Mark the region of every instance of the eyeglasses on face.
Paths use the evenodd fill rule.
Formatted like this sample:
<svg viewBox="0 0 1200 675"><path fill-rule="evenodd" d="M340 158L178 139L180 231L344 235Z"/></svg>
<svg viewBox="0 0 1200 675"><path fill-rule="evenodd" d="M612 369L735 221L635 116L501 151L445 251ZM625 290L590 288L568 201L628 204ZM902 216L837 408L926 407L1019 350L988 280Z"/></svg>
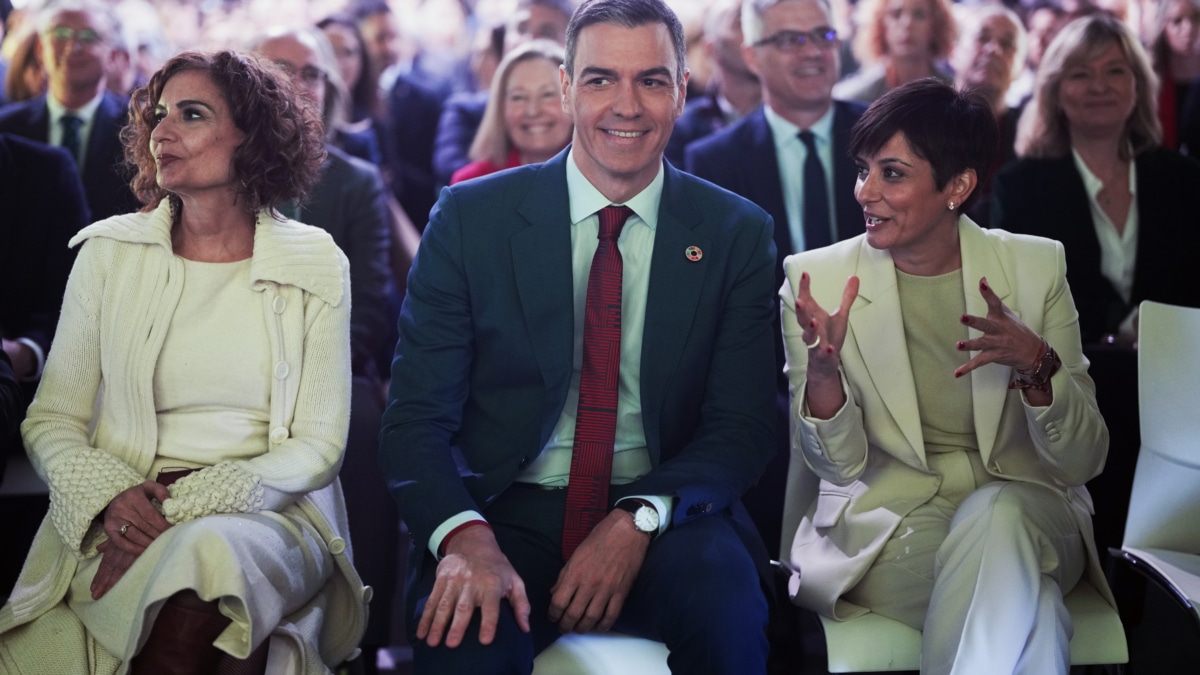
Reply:
<svg viewBox="0 0 1200 675"><path fill-rule="evenodd" d="M770 45L783 52L797 52L809 43L821 48L829 48L836 44L838 39L837 31L829 27L820 27L810 31L781 31L756 42L753 46L761 46Z"/></svg>
<svg viewBox="0 0 1200 675"><path fill-rule="evenodd" d="M277 65L291 76L299 76L299 79L308 84L314 84L325 79L325 72L321 69L312 65L305 65L297 71L293 65L284 61L275 61Z"/></svg>
<svg viewBox="0 0 1200 675"><path fill-rule="evenodd" d="M102 41L101 35L93 29L89 28L74 29L68 26L55 26L47 30L46 34L53 42L64 43L74 38L76 42L89 46L97 44Z"/></svg>

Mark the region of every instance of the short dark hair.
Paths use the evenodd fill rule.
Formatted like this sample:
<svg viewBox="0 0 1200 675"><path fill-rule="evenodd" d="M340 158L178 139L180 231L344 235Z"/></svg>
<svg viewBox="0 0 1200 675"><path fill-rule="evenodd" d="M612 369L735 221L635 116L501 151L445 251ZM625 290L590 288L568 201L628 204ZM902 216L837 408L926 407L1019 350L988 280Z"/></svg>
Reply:
<svg viewBox="0 0 1200 675"><path fill-rule="evenodd" d="M982 191L978 187L987 184L1000 140L998 124L991 106L986 97L975 91L960 92L937 78L925 78L892 89L875 101L852 128L849 150L853 158L876 154L896 133L903 133L913 151L931 165L936 188L941 191L953 177L972 168L978 177L977 187L963 205L964 211Z"/></svg>
<svg viewBox="0 0 1200 675"><path fill-rule="evenodd" d="M583 29L591 25L603 23L617 24L629 28L660 23L667 27L671 36L677 62L675 72L676 84L682 82L686 64L686 44L683 27L675 13L661 0L586 0L572 15L567 27L565 47L565 67L569 77L574 78L574 62L579 36Z"/></svg>
<svg viewBox="0 0 1200 675"><path fill-rule="evenodd" d="M166 196L179 214L180 198L159 187L156 177L156 164L150 145L150 136L157 123L155 111L165 85L174 76L185 71L202 71L213 80L228 106L235 126L245 134L245 141L234 151L232 171L239 182L238 200L250 213L265 208L276 209L290 200L302 200L316 183L325 157L321 113L308 98L295 91L290 77L275 65L250 55L228 50L212 52L190 51L172 57L145 85L134 92L129 102L129 120L122 133L126 157L138 170L130 186L150 211Z"/></svg>

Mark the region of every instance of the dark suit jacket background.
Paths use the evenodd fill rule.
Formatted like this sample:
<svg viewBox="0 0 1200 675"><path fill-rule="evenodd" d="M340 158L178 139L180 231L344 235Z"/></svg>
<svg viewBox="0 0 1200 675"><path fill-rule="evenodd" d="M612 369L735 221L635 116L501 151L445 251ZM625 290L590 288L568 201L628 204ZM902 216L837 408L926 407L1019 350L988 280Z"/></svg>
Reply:
<svg viewBox="0 0 1200 675"><path fill-rule="evenodd" d="M74 251L66 246L70 237L90 222L83 190L72 160L66 151L0 132L0 290L0 324L7 338L27 337L38 344L48 355L56 327L67 280L74 260ZM0 468L8 451L21 449L19 437L0 438ZM21 420L37 383L22 383Z"/></svg>
<svg viewBox="0 0 1200 675"><path fill-rule="evenodd" d="M442 108L442 100L436 93L400 75L396 80L387 98L387 116L378 126L385 164L389 168L392 191L411 221L420 229L428 222L430 210L435 202L439 183L434 176L432 167L433 145Z"/></svg>
<svg viewBox="0 0 1200 675"><path fill-rule="evenodd" d="M137 199L128 184L135 171L126 162L119 134L127 119L128 99L106 92L95 112L85 154L85 162L81 176L92 220L97 221L111 216L138 211L142 205ZM15 103L0 109L0 132L6 132L44 143L49 140L49 113L45 94L27 101Z"/></svg>
<svg viewBox="0 0 1200 675"><path fill-rule="evenodd" d="M717 92L710 90L699 96L688 101L681 116L677 120L664 152L668 161L677 167L685 167L685 147L691 143L719 131L727 126L725 115L718 101Z"/></svg>
<svg viewBox="0 0 1200 675"><path fill-rule="evenodd" d="M433 153L433 167L435 176L440 184L448 185L454 173L471 162L469 151L482 121L489 96L489 91L455 93L447 98L438 124Z"/></svg>
<svg viewBox="0 0 1200 675"><path fill-rule="evenodd" d="M352 369L354 374L376 376L375 359L394 330L394 315L388 301L388 293L392 278L390 254L391 215L386 202L382 178L377 168L334 147L326 146L327 156L320 179L308 199L296 213L296 220L325 229L349 259L351 274L351 339Z"/></svg>
<svg viewBox="0 0 1200 675"><path fill-rule="evenodd" d="M573 316L570 222L564 151L545 164L529 165L443 189L414 264L400 318L389 405L380 437L384 474L413 535L410 586L434 563L426 545L436 526L463 510L482 510L536 458L550 436L565 403L572 374ZM767 215L751 204L716 190L666 164L642 337L641 397L644 429L653 470L624 489L634 494L676 495L672 527L729 508L742 515L740 535L767 576L766 555L756 532L740 509L739 496L756 481L773 452L771 322L775 257ZM684 251L696 245L705 253L699 262L689 261Z"/></svg>
<svg viewBox="0 0 1200 675"><path fill-rule="evenodd" d="M1153 149L1136 156L1139 226L1136 262L1130 303L1123 302L1110 282L1102 275L1100 246L1092 220L1086 189L1071 155L1058 159L1022 159L1002 169L994 184L991 227L1057 239L1065 245L1068 282L1078 310L1083 344L1095 343L1106 333L1115 333L1124 317L1143 299L1200 308L1200 285L1195 281L1196 255L1200 248L1200 217L1194 207L1194 198L1200 191L1200 163L1167 149Z"/></svg>

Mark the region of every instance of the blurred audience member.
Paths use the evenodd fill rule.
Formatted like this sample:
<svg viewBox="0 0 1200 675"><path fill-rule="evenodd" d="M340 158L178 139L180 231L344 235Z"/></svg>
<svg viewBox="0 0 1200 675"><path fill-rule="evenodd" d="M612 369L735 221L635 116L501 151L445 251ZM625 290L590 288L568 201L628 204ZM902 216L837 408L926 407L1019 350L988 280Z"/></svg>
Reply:
<svg viewBox="0 0 1200 675"><path fill-rule="evenodd" d="M885 92L902 84L926 77L936 77L950 84L952 77L939 66L948 55L955 44L955 22L950 10L949 0L860 0L856 12L858 26L853 45L855 54L861 65L859 72L838 83L833 93L836 98L870 103Z"/></svg>
<svg viewBox="0 0 1200 675"><path fill-rule="evenodd" d="M485 90L477 92L461 92L448 98L438 126L433 160L434 174L440 183L448 182L456 171L472 161L470 149L483 118L489 93ZM517 0L517 10L508 18L503 35L505 52L534 39L548 39L560 44L564 42L567 23L577 4L576 0Z"/></svg>
<svg viewBox="0 0 1200 675"><path fill-rule="evenodd" d="M684 162L684 150L687 144L721 129L761 106L762 98L761 82L746 63L742 53L743 35L741 17L741 0L717 0L709 9L705 22L703 43L705 52L713 68L713 73L704 92L688 102L683 113L677 121L664 154L675 166L682 167Z"/></svg>
<svg viewBox="0 0 1200 675"><path fill-rule="evenodd" d="M0 288L0 335L2 351L11 362L11 372L19 383L20 393L12 421L18 425L37 385L55 332L64 291L74 255L66 242L90 221L82 185L67 151L5 133L0 134ZM23 451L14 427L5 426L0 431L0 475L8 455Z"/></svg>
<svg viewBox="0 0 1200 675"><path fill-rule="evenodd" d="M7 66L4 77L4 103L14 103L28 100L45 94L47 86L47 77L39 55L39 43L37 34L32 26L23 26L7 37L6 46L12 46L4 51L12 53L6 58Z"/></svg>
<svg viewBox="0 0 1200 675"><path fill-rule="evenodd" d="M1152 36L1148 43L1152 62L1161 84L1159 99L1159 117L1163 127L1163 146L1178 149L1191 156L1200 156L1200 0L1164 0L1160 6Z"/></svg>
<svg viewBox="0 0 1200 675"><path fill-rule="evenodd" d="M109 6L94 0L69 0L48 6L37 20L41 59L48 76L48 93L23 102L8 105L0 110L0 130L61 147L69 151L79 167L92 219L100 219L137 210L139 204L128 185L129 173L119 135L127 117L127 100L107 91L107 78L121 26Z"/></svg>
<svg viewBox="0 0 1200 675"><path fill-rule="evenodd" d="M481 124L470 151L473 161L454 173L451 184L521 165L546 161L565 148L571 138L573 126L562 107L559 70L564 58L563 46L549 40L539 40L523 44L508 53L500 63Z"/></svg>
<svg viewBox="0 0 1200 675"><path fill-rule="evenodd" d="M1046 49L1052 39L1066 22L1066 14L1056 0L1037 0L1034 4L1027 9L1024 22L1027 35L1027 44L1025 64L1020 73L1010 86L1006 98L1009 107L1022 107L1028 100L1032 94L1036 73Z"/></svg>
<svg viewBox="0 0 1200 675"><path fill-rule="evenodd" d="M1008 107L1005 96L1008 88L1024 62L1025 32L1018 16L1001 4L976 4L957 7L959 38L951 57L951 64L955 72L955 87L962 91L973 90L983 95L996 115L999 126L999 146L992 156L992 165L987 173L989 179L1003 165L1015 159L1015 137L1021 109ZM986 227L988 223L992 186L991 180L980 177L974 199L966 212L977 224Z"/></svg>
<svg viewBox="0 0 1200 675"><path fill-rule="evenodd" d="M378 89L371 78L371 64L356 22L351 16L344 14L334 14L319 21L317 25L325 34L331 44L338 63L338 69L344 84L349 93L348 99L343 102L346 106L346 118L348 122L369 124L378 104Z"/></svg>
<svg viewBox="0 0 1200 675"><path fill-rule="evenodd" d="M1084 344L1108 341L1132 342L1136 336L1137 304L1146 299L1187 306L1200 306L1200 286L1191 282L1195 251L1200 249L1200 219L1189 202L1200 182L1200 164L1162 147L1154 75L1146 54L1130 27L1109 15L1100 13L1071 21L1051 43L1039 71L1034 96L1021 117L1016 148L1021 160L1005 168L995 180L991 226L1056 239L1065 244L1068 281L1074 295Z"/></svg>

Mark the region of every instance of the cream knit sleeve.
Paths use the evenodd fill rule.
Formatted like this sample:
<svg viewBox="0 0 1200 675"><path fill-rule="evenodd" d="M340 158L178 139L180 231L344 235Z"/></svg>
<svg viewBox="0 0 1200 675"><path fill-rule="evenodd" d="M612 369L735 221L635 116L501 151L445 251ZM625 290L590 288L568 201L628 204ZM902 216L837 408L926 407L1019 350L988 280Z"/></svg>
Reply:
<svg viewBox="0 0 1200 675"><path fill-rule="evenodd" d="M232 462L222 462L186 476L170 486L171 497L163 503L163 514L172 525L206 516L221 513L253 513L262 509L264 493L261 477Z"/></svg>
<svg viewBox="0 0 1200 675"><path fill-rule="evenodd" d="M94 520L116 495L143 482L143 478L127 465L109 453L91 447L64 454L48 470L50 493L50 517L63 542L75 553L82 556L91 554L99 532L88 533Z"/></svg>

